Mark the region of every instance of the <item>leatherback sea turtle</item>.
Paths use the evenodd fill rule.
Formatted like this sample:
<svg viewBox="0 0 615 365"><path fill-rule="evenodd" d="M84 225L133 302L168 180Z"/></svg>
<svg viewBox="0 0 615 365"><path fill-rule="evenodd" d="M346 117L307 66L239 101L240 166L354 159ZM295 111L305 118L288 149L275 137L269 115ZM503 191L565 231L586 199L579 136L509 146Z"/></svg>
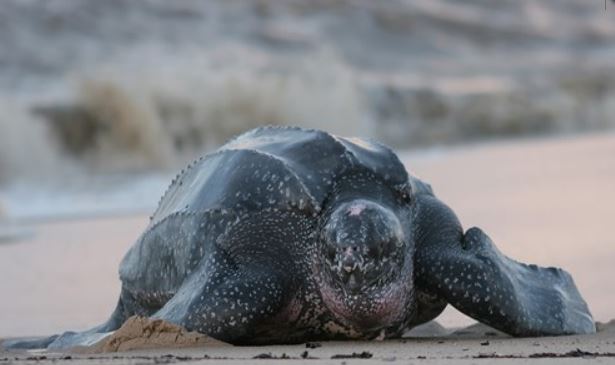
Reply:
<svg viewBox="0 0 615 365"><path fill-rule="evenodd" d="M268 344L330 339L370 339L398 337L408 329L437 317L448 304L479 321L515 336L561 335L595 332L594 322L570 275L561 269L522 264L502 255L479 227L464 231L453 211L435 197L430 186L408 173L394 152L381 144L356 138L342 138L317 130L268 127L252 130L229 141L217 151L194 162L178 175L159 203L147 229L127 253L120 266L122 288L117 308L107 323L83 333L67 333L42 340L12 343L16 347L64 347L87 343L120 326L125 319L134 314L166 320L234 344Z"/></svg>

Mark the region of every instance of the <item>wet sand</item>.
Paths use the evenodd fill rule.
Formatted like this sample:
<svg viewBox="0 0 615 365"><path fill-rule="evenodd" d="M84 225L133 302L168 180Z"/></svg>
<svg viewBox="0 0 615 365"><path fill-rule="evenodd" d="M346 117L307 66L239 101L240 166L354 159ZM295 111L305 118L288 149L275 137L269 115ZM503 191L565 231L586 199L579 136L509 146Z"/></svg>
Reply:
<svg viewBox="0 0 615 365"><path fill-rule="evenodd" d="M401 153L402 158L412 172L430 182L438 196L455 210L466 227L476 225L484 229L504 253L519 260L549 266L560 266L571 272L581 292L587 300L596 320L606 322L615 316L615 264L615 236L612 231L615 212L615 134L585 136L567 139L532 140L492 144L469 148L456 148L438 152ZM82 330L104 321L113 309L119 290L117 267L122 256L147 223L146 215L44 223L20 228L32 229L36 233L19 241L0 241L0 338L33 335L46 335L69 329ZM132 352L114 360L103 354L87 361L93 363L174 361L211 357L234 359L249 359L259 354L286 355L299 360L304 352L319 359L309 363L341 363L345 359L330 359L333 355L369 352L376 361L410 360L437 363L452 361L456 363L474 363L478 356L545 356L551 353L568 356L556 361L577 362L576 355L610 362L615 358L595 356L615 351L615 332L612 324L595 336L530 339L494 339L479 332L477 340L460 336L432 339L412 339L379 343L328 343L316 349L306 349L305 345L250 348L207 348ZM474 322L449 308L438 320L447 327L463 326ZM0 354L0 362L17 359L25 360L35 354ZM525 360L506 358L497 360L505 363ZM45 354L49 360L56 355Z"/></svg>

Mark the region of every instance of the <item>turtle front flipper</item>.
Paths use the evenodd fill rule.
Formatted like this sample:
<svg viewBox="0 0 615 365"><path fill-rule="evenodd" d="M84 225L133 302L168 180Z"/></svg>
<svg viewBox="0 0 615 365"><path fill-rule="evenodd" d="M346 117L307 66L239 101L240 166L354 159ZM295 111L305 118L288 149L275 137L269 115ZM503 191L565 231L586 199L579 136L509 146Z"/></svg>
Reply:
<svg viewBox="0 0 615 365"><path fill-rule="evenodd" d="M182 326L191 331L195 331L209 335L219 340L235 344L250 344L257 340L256 332L262 324L272 320L288 301L288 292L289 284L287 278L264 267L255 266L250 268L245 267L240 270L231 270L227 275L221 271L211 271L212 275L208 275L203 271L198 271L190 278L184 284L175 296L158 312L151 317L162 319Z"/></svg>
<svg viewBox="0 0 615 365"><path fill-rule="evenodd" d="M426 206L425 216L420 215L418 231L419 247L416 253L417 286L428 288L462 312L479 321L515 336L535 336L595 333L595 325L586 303L581 296L570 275L564 270L552 267L548 268L520 263L503 255L484 232L477 228L471 228L463 234L460 226L451 210L431 196L423 199Z"/></svg>
<svg viewBox="0 0 615 365"><path fill-rule="evenodd" d="M277 342L284 342L283 330L287 324L283 313L301 285L299 280L305 273L298 272L295 264L299 259L296 255L306 249L312 236L311 216L307 216L301 211L264 210L238 217L239 224L233 224L208 247L208 253L185 280L174 295L152 318L159 318L232 344L255 344L262 340L262 332L272 328Z"/></svg>

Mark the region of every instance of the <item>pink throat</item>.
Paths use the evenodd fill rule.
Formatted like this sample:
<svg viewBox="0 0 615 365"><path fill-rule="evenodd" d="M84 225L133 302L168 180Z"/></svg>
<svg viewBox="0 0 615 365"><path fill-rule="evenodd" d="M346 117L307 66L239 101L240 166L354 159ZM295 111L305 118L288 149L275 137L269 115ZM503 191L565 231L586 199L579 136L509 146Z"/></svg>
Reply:
<svg viewBox="0 0 615 365"><path fill-rule="evenodd" d="M359 329L364 328L381 328L386 327L399 320L404 316L408 308L408 293L409 288L404 288L394 284L390 285L372 293L369 292L356 295L349 294L345 294L339 289L334 288L327 284L323 284L320 289L325 304L334 315L343 322Z"/></svg>

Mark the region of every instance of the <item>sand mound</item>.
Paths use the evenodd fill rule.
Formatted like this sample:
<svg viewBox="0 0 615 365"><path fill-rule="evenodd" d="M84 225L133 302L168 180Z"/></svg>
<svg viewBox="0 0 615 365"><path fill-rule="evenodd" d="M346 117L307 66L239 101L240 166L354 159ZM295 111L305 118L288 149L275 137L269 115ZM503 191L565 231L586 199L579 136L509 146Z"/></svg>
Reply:
<svg viewBox="0 0 615 365"><path fill-rule="evenodd" d="M152 320L144 317L132 316L122 326L122 327L109 336L89 347L77 349L77 352L86 353L95 353L118 352L142 349L161 348L180 348L202 346L219 346L227 344L202 334L195 332L189 332L185 329L181 327L159 319Z"/></svg>

